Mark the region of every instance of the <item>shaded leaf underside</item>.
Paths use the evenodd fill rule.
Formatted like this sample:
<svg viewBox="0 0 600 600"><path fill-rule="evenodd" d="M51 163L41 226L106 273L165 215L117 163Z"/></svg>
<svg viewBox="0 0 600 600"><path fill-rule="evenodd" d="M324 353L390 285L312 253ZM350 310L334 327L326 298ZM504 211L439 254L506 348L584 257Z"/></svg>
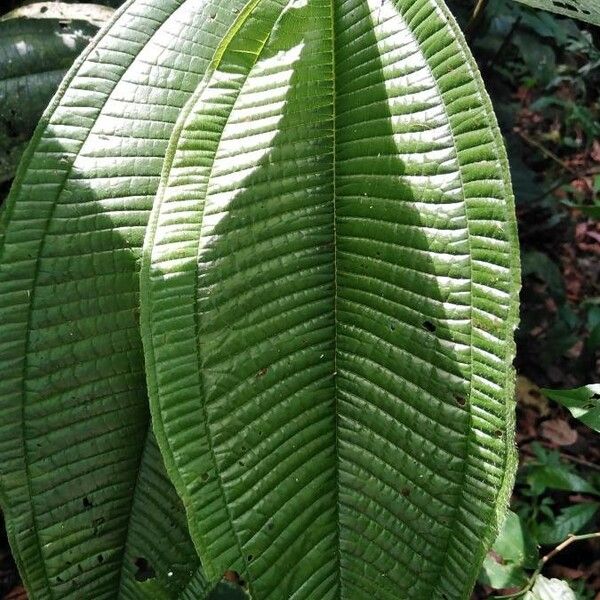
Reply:
<svg viewBox="0 0 600 600"><path fill-rule="evenodd" d="M180 501L164 473L161 458L148 431L148 415L138 317L138 269L141 245L171 131L179 112L199 82L219 42L244 2L192 0L138 0L119 13L112 25L91 46L63 84L56 100L45 114L22 163L0 222L0 415L0 497L13 550L31 599L147 599L202 598L205 581L197 569L198 560L190 541ZM145 583L143 570L155 575Z"/></svg>
<svg viewBox="0 0 600 600"><path fill-rule="evenodd" d="M153 213L142 270L142 327L155 430L171 477L187 508L191 533L210 578L232 568L244 574L254 598L430 599L467 597L507 499L512 476L512 357L518 283L515 225L505 157L488 99L461 36L444 6L433 0L257 0L249 3L220 45L207 74L180 118L167 155L165 175Z"/></svg>

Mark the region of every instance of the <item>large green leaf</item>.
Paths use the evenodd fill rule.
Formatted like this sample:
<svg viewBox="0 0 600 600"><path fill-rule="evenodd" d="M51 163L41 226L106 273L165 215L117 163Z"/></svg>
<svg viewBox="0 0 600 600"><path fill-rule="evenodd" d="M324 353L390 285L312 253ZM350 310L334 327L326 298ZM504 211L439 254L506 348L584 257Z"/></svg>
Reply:
<svg viewBox="0 0 600 600"><path fill-rule="evenodd" d="M167 144L177 115L201 79L221 37L234 20L241 1L188 0L138 0L127 7L89 48L62 85L59 94L43 117L21 165L0 222L0 498L14 554L32 599L178 598L197 563L178 497L164 475L161 460L148 435L148 413L138 321L138 267L145 228L158 183ZM183 597L201 599L202 577L196 576Z"/></svg>
<svg viewBox="0 0 600 600"><path fill-rule="evenodd" d="M230 568L247 580L253 598L419 600L467 598L507 500L513 472L512 359L518 283L515 219L504 151L487 96L460 32L441 0L254 0L249 3L220 45L207 74L181 116L168 151L165 172L146 242L142 272L142 327L155 430L171 476L188 511L190 529L208 575L214 579Z"/></svg>
<svg viewBox="0 0 600 600"><path fill-rule="evenodd" d="M598 25L600 25L600 0L516 0L522 3L534 7L550 11Z"/></svg>

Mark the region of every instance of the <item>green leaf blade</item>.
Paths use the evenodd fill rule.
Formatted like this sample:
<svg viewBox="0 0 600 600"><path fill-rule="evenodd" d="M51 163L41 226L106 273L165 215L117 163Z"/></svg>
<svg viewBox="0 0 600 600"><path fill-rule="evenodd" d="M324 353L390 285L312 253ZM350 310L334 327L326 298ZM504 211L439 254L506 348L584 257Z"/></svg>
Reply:
<svg viewBox="0 0 600 600"><path fill-rule="evenodd" d="M44 116L25 155L0 222L0 358L0 498L13 551L31 599L110 598L202 597L207 586L187 531L180 500L166 476L162 460L149 433L148 409L139 328L138 268L145 228L159 180L165 151L176 117L203 75L220 37L226 32L242 2L230 3L224 8L211 1L154 0L130 2L79 59Z"/></svg>
<svg viewBox="0 0 600 600"><path fill-rule="evenodd" d="M600 432L600 384L592 384L579 388L567 390L554 390L545 388L541 390L547 397L562 405L568 409L574 417L595 431Z"/></svg>
<svg viewBox="0 0 600 600"><path fill-rule="evenodd" d="M148 380L156 431L169 472L186 505L192 534L210 578L232 569L241 573L254 597L337 598L462 598L469 592L506 503L512 479L512 358L518 276L514 221L505 158L476 69L447 13L435 2L269 2L249 3L217 52L213 67L182 115L173 138L146 246L142 276L142 317Z"/></svg>

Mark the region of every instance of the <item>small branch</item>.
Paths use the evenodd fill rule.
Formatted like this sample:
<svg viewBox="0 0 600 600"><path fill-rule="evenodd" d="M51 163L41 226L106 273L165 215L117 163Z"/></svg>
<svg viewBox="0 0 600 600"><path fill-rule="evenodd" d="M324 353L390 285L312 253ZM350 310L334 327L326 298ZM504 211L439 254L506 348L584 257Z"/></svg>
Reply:
<svg viewBox="0 0 600 600"><path fill-rule="evenodd" d="M483 15L483 11L485 7L487 0L477 0L475 7L468 23L465 28L465 37L470 40L473 36L478 25Z"/></svg>
<svg viewBox="0 0 600 600"><path fill-rule="evenodd" d="M563 169L568 171L578 178L580 175L576 170L566 163L555 154L536 140L532 138L527 134L515 127L515 131L520 138L531 146L539 150L548 158L552 160L562 167Z"/></svg>
<svg viewBox="0 0 600 600"><path fill-rule="evenodd" d="M600 538L600 532L595 532L593 533L577 535L572 534L570 535L554 549L539 560L537 568L528 580L527 583L523 589L513 594L499 596L495 596L496 600L504 599L519 598L523 596L533 588L536 579L543 569L546 564L553 558L568 547L573 543L590 539Z"/></svg>
<svg viewBox="0 0 600 600"><path fill-rule="evenodd" d="M501 56L508 45L511 41L517 29L520 24L522 17L518 17L513 24L513 25L507 35L504 39L496 52L486 64L484 68L489 69L496 63L497 59Z"/></svg>
<svg viewBox="0 0 600 600"><path fill-rule="evenodd" d="M563 449L558 450L562 459L563 458L567 461L587 467L591 469L600 471L600 465L573 455L567 452ZM533 442L521 443L521 451L528 456L535 457L535 454L527 447ZM536 441L544 447L553 450L557 450L554 446L546 442L538 440L531 440Z"/></svg>

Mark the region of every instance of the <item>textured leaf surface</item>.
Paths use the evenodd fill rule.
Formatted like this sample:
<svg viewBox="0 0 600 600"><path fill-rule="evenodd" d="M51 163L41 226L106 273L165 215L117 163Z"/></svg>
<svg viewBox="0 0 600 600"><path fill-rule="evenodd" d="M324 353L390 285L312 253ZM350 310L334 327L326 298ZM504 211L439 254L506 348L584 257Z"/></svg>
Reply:
<svg viewBox="0 0 600 600"><path fill-rule="evenodd" d="M0 432L0 496L12 547L31 597L56 600L134 598L202 598L204 582L198 575L184 591L197 562L177 495L165 477L161 460L148 433L148 413L138 321L138 267L145 228L158 183L169 136L180 110L201 79L217 45L237 15L233 12L242 2L140 0L129 5L85 53L45 115L24 158L0 222Z"/></svg>
<svg viewBox="0 0 600 600"><path fill-rule="evenodd" d="M56 19L39 19L9 18L9 13L0 23L0 183L13 177L22 152L44 110L57 89L68 68L90 41L98 29L98 23L80 19L66 23ZM101 6L105 21L113 11Z"/></svg>
<svg viewBox="0 0 600 600"><path fill-rule="evenodd" d="M210 69L176 126L146 245L142 275L142 325L155 430L171 476L187 507L192 535L210 578L234 568L247 580L253 598L419 600L467 598L507 498L512 476L512 360L518 278L514 216L505 158L488 99L461 36L442 2L431 0L257 0L249 3L220 45Z"/></svg>
<svg viewBox="0 0 600 600"><path fill-rule="evenodd" d="M516 0L522 3L534 7L550 11L574 18L600 25L600 0Z"/></svg>

